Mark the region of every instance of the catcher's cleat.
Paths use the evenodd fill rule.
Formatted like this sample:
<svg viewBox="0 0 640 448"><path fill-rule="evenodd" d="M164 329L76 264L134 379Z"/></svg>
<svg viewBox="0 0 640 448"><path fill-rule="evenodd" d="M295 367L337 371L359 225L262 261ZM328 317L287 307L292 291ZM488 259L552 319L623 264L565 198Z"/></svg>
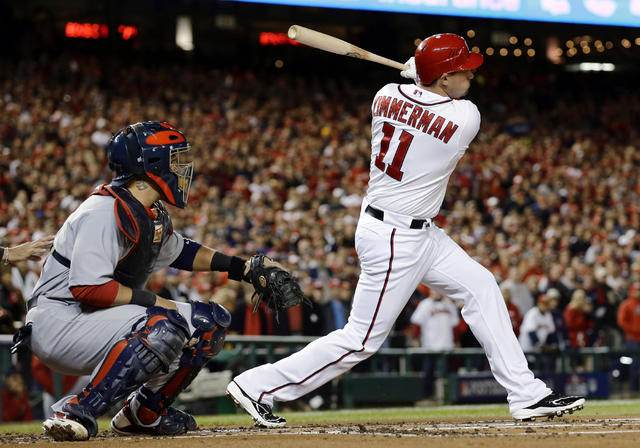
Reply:
<svg viewBox="0 0 640 448"><path fill-rule="evenodd" d="M46 435L56 441L84 441L89 439L89 432L83 424L73 418L73 417L63 413L57 412L43 423L43 430Z"/></svg>
<svg viewBox="0 0 640 448"><path fill-rule="evenodd" d="M193 416L180 410L173 408L167 408L166 413L158 417L150 424L144 424L135 416L139 406L137 401L131 399L131 397L125 401L123 408L112 418L110 425L111 429L118 435L125 436L140 434L159 435L173 435L182 434L188 431L193 431L197 429L197 424Z"/></svg>
<svg viewBox="0 0 640 448"><path fill-rule="evenodd" d="M268 405L259 403L251 398L232 380L227 387L227 393L233 400L237 406L241 408L253 418L256 426L271 428L276 428L286 426L286 421L284 418L277 416L272 413L272 409Z"/></svg>
<svg viewBox="0 0 640 448"><path fill-rule="evenodd" d="M526 421L533 421L537 417L547 417L552 418L556 416L562 416L563 414L572 413L583 408L585 401L584 397L574 396L568 396L566 397L553 393L533 405L513 412L512 417L517 420Z"/></svg>

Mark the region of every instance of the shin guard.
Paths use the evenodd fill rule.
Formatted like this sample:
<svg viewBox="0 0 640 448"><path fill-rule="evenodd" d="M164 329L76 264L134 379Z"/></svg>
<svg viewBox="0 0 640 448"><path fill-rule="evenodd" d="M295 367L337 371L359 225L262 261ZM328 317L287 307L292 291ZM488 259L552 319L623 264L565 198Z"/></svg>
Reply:
<svg viewBox="0 0 640 448"><path fill-rule="evenodd" d="M189 334L188 325L184 317L176 311L158 307L147 308L146 324L142 329L129 335L116 343L106 357L99 369L82 392L65 403L62 411L73 416L86 426L91 437L97 433L97 426L95 418L107 411L110 406L139 387L153 375L163 370L167 371L170 365L180 354Z"/></svg>
<svg viewBox="0 0 640 448"><path fill-rule="evenodd" d="M165 414L179 393L190 384L207 361L218 353L222 348L231 319L230 315L224 307L214 303L192 302L192 323L196 329L182 353L177 370L159 390L154 392L143 386L133 398L138 402L135 407L138 411L135 416L139 423L145 425L152 424Z"/></svg>

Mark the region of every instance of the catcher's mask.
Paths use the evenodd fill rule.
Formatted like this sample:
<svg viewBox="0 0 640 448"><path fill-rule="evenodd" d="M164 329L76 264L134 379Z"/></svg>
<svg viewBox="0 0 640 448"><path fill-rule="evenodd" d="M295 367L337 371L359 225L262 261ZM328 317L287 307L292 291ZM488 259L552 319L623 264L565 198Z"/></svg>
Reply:
<svg viewBox="0 0 640 448"><path fill-rule="evenodd" d="M107 146L107 152L110 168L116 172L112 185L121 186L136 178L142 177L156 185L162 195L162 199L175 206L182 208L186 206L192 179L194 163L185 161L186 154L191 148L183 133L171 125L165 122L140 122L128 126L117 132L112 138Z"/></svg>

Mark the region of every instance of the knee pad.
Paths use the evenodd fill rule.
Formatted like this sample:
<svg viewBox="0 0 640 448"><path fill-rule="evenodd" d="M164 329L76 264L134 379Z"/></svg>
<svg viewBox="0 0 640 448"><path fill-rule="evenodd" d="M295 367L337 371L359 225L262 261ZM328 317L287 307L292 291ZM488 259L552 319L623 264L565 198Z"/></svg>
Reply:
<svg viewBox="0 0 640 448"><path fill-rule="evenodd" d="M152 307L147 310L146 323L142 329L129 335L124 339L117 342L110 351L97 372L82 392L65 404L63 410L83 420L89 420L106 412L110 405L125 397L155 374L162 370L167 371L169 366L180 353L189 334L187 321L176 311L158 307Z"/></svg>
<svg viewBox="0 0 640 448"><path fill-rule="evenodd" d="M135 396L135 400L139 402L137 418L146 425L155 421L166 412L179 393L191 383L206 362L220 351L223 345L228 327L231 321L230 313L223 307L215 303L191 302L192 310L191 322L196 329L190 339L188 344L182 351L178 369L158 391L152 391L143 386Z"/></svg>
<svg viewBox="0 0 640 448"><path fill-rule="evenodd" d="M188 325L184 317L176 310L172 310L159 307L151 307L147 309L147 321L145 326L139 333L140 342L150 351L155 355L157 360L162 364L162 370L167 371L169 366L178 356L182 350L189 333Z"/></svg>
<svg viewBox="0 0 640 448"><path fill-rule="evenodd" d="M191 302L192 310L191 322L196 329L191 338L180 359L180 364L189 367L201 367L210 358L219 353L222 348L231 319L229 312L223 307L217 303Z"/></svg>

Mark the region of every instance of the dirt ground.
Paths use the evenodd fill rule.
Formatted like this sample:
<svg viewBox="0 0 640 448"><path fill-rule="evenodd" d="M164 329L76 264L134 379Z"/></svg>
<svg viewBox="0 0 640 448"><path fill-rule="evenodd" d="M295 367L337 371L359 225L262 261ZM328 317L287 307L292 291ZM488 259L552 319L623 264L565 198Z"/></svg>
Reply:
<svg viewBox="0 0 640 448"><path fill-rule="evenodd" d="M275 430L260 429L251 427L234 427L202 428L198 431L174 437L118 437L107 431L102 431L97 437L86 442L56 442L54 447L95 448L157 448L185 448L204 447L227 448L258 446L283 448L332 447L385 448L426 447L468 448L472 447L503 448L520 448L556 446L564 448L613 447L637 447L640 436L640 417L597 418L565 417L560 419L520 423L509 420L493 420L473 421L456 419L392 424L388 423L329 425L297 425ZM52 446L52 441L41 435L3 434L0 438L2 446L31 447Z"/></svg>

